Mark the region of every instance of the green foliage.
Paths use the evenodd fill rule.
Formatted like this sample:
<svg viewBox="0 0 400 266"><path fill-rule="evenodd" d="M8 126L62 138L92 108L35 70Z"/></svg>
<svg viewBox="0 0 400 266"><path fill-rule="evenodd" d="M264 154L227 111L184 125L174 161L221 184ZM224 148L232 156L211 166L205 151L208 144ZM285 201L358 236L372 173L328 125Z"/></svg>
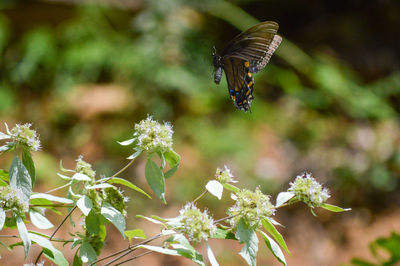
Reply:
<svg viewBox="0 0 400 266"><path fill-rule="evenodd" d="M371 253L374 258L376 262L371 262L363 259L357 258L352 258L351 264L357 266L363 266L382 265L386 266L393 265L397 265L400 260L400 234L394 232L388 237L384 237L378 238L373 242L369 246ZM381 256L380 251L384 251L389 256Z"/></svg>

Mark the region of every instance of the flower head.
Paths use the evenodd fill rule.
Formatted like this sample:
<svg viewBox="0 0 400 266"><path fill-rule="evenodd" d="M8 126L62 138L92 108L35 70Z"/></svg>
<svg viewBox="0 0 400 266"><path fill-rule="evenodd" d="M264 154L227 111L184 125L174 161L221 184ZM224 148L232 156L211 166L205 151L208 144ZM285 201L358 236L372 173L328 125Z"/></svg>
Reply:
<svg viewBox="0 0 400 266"><path fill-rule="evenodd" d="M90 178L94 178L96 173L92 168L92 165L88 163L83 160L83 156L81 154L76 161L77 162L75 170L78 173L84 174L90 177Z"/></svg>
<svg viewBox="0 0 400 266"><path fill-rule="evenodd" d="M39 137L36 131L30 128L32 124L28 123L24 124L25 125L16 124L14 128L12 128L9 132L14 143L26 146L27 147L32 151L37 151L41 149Z"/></svg>
<svg viewBox="0 0 400 266"><path fill-rule="evenodd" d="M234 180L233 181L233 176L229 168L225 165L224 168L224 170L222 170L219 168L217 168L215 176L216 180L223 184L226 183L235 183L238 181Z"/></svg>
<svg viewBox="0 0 400 266"><path fill-rule="evenodd" d="M126 208L126 204L125 204L129 198L124 196L122 191L121 190L114 187L111 187L103 189L103 196L104 202L107 202L111 204L111 205L125 216L127 215Z"/></svg>
<svg viewBox="0 0 400 266"><path fill-rule="evenodd" d="M330 196L328 189L321 187L323 186L313 178L311 173L304 173L297 176L294 182L290 182L290 187L288 190L289 192L293 192L298 200L303 202L307 204L311 207L317 207L324 203Z"/></svg>
<svg viewBox="0 0 400 266"><path fill-rule="evenodd" d="M214 235L217 229L212 218L208 214L207 209L202 212L192 203L189 203L184 206L184 208L180 210L180 215L179 217L180 221L180 225L179 229L185 234L188 235L190 241L197 243L202 241L200 240L206 240L213 235Z"/></svg>
<svg viewBox="0 0 400 266"><path fill-rule="evenodd" d="M242 218L245 223L251 227L258 227L261 221L262 220L269 217L273 215L275 211L274 206L270 201L270 197L262 193L258 186L254 192L247 189L243 189L235 195L236 201L234 205L228 209L227 214L230 216L234 216L230 220L230 224L235 228L239 222Z"/></svg>
<svg viewBox="0 0 400 266"><path fill-rule="evenodd" d="M137 139L137 144L140 149L150 152L159 151L164 152L172 148L173 141L172 138L173 133L172 126L168 123L161 124L154 120L153 120L151 116L148 116L147 119L143 120L137 124L135 124L135 131L134 135Z"/></svg>
<svg viewBox="0 0 400 266"><path fill-rule="evenodd" d="M24 198L23 192L19 189L14 189L9 186L1 186L0 189L0 206L3 210L7 211L10 210L19 214L23 214L27 212L29 209L29 203L23 200Z"/></svg>

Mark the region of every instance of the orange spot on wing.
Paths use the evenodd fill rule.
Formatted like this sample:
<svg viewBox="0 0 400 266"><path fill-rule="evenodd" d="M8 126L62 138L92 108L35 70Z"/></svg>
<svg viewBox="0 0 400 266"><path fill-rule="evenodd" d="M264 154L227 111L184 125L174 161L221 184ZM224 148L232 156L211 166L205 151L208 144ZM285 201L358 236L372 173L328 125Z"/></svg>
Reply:
<svg viewBox="0 0 400 266"><path fill-rule="evenodd" d="M244 64L244 65L247 69L250 65L250 64L247 60Z"/></svg>

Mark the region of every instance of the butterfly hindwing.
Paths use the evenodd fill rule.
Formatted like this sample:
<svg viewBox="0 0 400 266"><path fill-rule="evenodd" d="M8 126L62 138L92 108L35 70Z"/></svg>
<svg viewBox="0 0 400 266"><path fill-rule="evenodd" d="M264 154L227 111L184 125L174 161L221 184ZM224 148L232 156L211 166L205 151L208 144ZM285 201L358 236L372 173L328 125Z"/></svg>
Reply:
<svg viewBox="0 0 400 266"><path fill-rule="evenodd" d="M250 108L250 104L253 99L254 78L252 76L250 72L250 62L234 57L229 57L224 60L224 72L225 72L228 85L229 94L234 103L235 107L242 110L246 111Z"/></svg>

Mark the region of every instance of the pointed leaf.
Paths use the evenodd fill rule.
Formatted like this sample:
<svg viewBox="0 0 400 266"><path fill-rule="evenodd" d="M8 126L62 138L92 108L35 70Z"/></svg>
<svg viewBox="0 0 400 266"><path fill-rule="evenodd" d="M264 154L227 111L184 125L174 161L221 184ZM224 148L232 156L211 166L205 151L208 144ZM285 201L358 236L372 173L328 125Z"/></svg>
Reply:
<svg viewBox="0 0 400 266"><path fill-rule="evenodd" d="M52 195L44 193L35 193L37 194L32 194L30 198L31 200L36 199L45 199L49 200L53 202L56 202L68 204L72 204L73 202L73 200L65 198Z"/></svg>
<svg viewBox="0 0 400 266"><path fill-rule="evenodd" d="M285 242L282 236L268 219L263 219L262 222L263 227L267 230L270 234L278 243L286 252L290 254L290 251L289 251Z"/></svg>
<svg viewBox="0 0 400 266"><path fill-rule="evenodd" d="M124 230L125 232L126 227L125 218L118 210L113 207L108 203L104 203L102 207L101 208L101 214L108 220L119 230L125 240Z"/></svg>
<svg viewBox="0 0 400 266"><path fill-rule="evenodd" d="M88 215L93 206L91 199L85 195L84 195L76 203L79 208L85 216L89 216Z"/></svg>
<svg viewBox="0 0 400 266"><path fill-rule="evenodd" d="M9 171L10 186L14 189L20 189L22 192L22 200L25 202L29 202L30 194L31 196L32 185L31 178L26 168L20 159L16 156L15 156Z"/></svg>
<svg viewBox="0 0 400 266"><path fill-rule="evenodd" d="M125 235L128 239L131 244L131 240L134 238L146 239L146 236L143 230L141 229L135 229L133 230L128 230L124 232Z"/></svg>
<svg viewBox="0 0 400 266"><path fill-rule="evenodd" d="M25 255L25 259L27 256L31 245L31 241L29 237L27 229L24 223L22 218L19 216L17 216L16 219L16 223L21 240L22 239L24 247Z"/></svg>
<svg viewBox="0 0 400 266"><path fill-rule="evenodd" d="M165 160L167 161L171 169L177 167L179 167L178 166L180 162L180 155L174 151L172 150L168 150L168 151L164 153Z"/></svg>
<svg viewBox="0 0 400 266"><path fill-rule="evenodd" d="M118 141L116 142L123 146L127 146L133 143L136 139L137 138L131 138L133 139L129 139L124 141L119 142L121 141Z"/></svg>
<svg viewBox="0 0 400 266"><path fill-rule="evenodd" d="M179 256L179 254L176 250L164 248L156 246L144 245L140 245L136 247L139 248L143 248L160 253L164 254L169 255Z"/></svg>
<svg viewBox="0 0 400 266"><path fill-rule="evenodd" d="M4 133L0 132L0 140L6 139L10 139L11 137L11 136Z"/></svg>
<svg viewBox="0 0 400 266"><path fill-rule="evenodd" d="M277 243L265 233L262 231L260 231L261 235L262 235L267 246L278 260L279 261L284 265L286 266L287 265L282 251Z"/></svg>
<svg viewBox="0 0 400 266"><path fill-rule="evenodd" d="M91 234L98 234L100 230L100 220L96 212L92 209L89 213L85 219L85 223L87 231Z"/></svg>
<svg viewBox="0 0 400 266"><path fill-rule="evenodd" d="M291 192L280 192L277 197L276 202L275 208L276 207L278 207L284 204L288 201L295 196L295 194Z"/></svg>
<svg viewBox="0 0 400 266"><path fill-rule="evenodd" d="M209 192L220 200L221 200L223 191L223 185L219 182L216 180L212 180L207 183L206 188Z"/></svg>
<svg viewBox="0 0 400 266"><path fill-rule="evenodd" d="M35 182L36 178L36 171L33 160L32 159L31 154L28 148L27 147L23 147L22 152L22 161L28 172L31 178L31 181L32 187Z"/></svg>
<svg viewBox="0 0 400 266"><path fill-rule="evenodd" d="M72 177L72 179L80 181L91 181L91 178L88 176L84 174L80 173L75 173Z"/></svg>
<svg viewBox="0 0 400 266"><path fill-rule="evenodd" d="M224 183L223 186L224 188L232 192L236 193L240 192L240 189L233 185L226 183Z"/></svg>
<svg viewBox="0 0 400 266"><path fill-rule="evenodd" d="M4 210L5 209L0 208L0 231L2 230L6 219L6 214Z"/></svg>
<svg viewBox="0 0 400 266"><path fill-rule="evenodd" d="M324 203L319 207L321 207L332 212L340 212L349 211L352 209L350 208L343 208L333 205Z"/></svg>
<svg viewBox="0 0 400 266"><path fill-rule="evenodd" d="M160 198L162 202L166 204L166 201L164 196L165 194L165 182L163 173L156 163L150 159L148 159L146 163L145 170L145 176L148 183L151 188L156 195Z"/></svg>
<svg viewBox="0 0 400 266"><path fill-rule="evenodd" d="M6 144L7 145L0 146L0 153L3 152L8 151L11 147L10 146Z"/></svg>
<svg viewBox="0 0 400 266"><path fill-rule="evenodd" d="M114 187L113 185L105 183L101 183L103 184L100 184L89 186L84 187L89 190L92 189L101 189Z"/></svg>
<svg viewBox="0 0 400 266"><path fill-rule="evenodd" d="M80 257L83 263L91 263L97 260L97 256L96 252L92 246L86 241L84 241L81 246L80 249Z"/></svg>
<svg viewBox="0 0 400 266"><path fill-rule="evenodd" d="M240 253L239 253L249 265L254 266L256 265L256 261L258 249L258 239L255 230L248 228L242 218L238 223L237 227L237 231L235 235L239 240L240 243L245 243Z"/></svg>
<svg viewBox="0 0 400 266"><path fill-rule="evenodd" d="M151 199L150 195L149 195L141 189L129 181L128 180L116 177L110 179L106 182L113 184L120 184L128 187L132 189L141 193Z"/></svg>
<svg viewBox="0 0 400 266"><path fill-rule="evenodd" d="M42 236L36 235L38 234L29 233L29 236L31 240L35 242L43 248L48 250L51 251L51 252L53 256L45 256L48 258L53 261L56 265L67 266L69 265L68 261L67 261L62 252L55 248L50 241L46 238Z"/></svg>
<svg viewBox="0 0 400 266"><path fill-rule="evenodd" d="M135 153L131 154L128 158L127 156L127 159L132 160L138 157L142 152L142 150L141 149L137 150Z"/></svg>
<svg viewBox="0 0 400 266"><path fill-rule="evenodd" d="M48 229L53 227L54 225L45 217L39 213L31 210L29 213L30 215L31 221L37 228L42 229Z"/></svg>
<svg viewBox="0 0 400 266"><path fill-rule="evenodd" d="M214 266L219 266L219 264L216 259L211 248L208 243L209 242L206 242L207 250L207 254L211 265Z"/></svg>

